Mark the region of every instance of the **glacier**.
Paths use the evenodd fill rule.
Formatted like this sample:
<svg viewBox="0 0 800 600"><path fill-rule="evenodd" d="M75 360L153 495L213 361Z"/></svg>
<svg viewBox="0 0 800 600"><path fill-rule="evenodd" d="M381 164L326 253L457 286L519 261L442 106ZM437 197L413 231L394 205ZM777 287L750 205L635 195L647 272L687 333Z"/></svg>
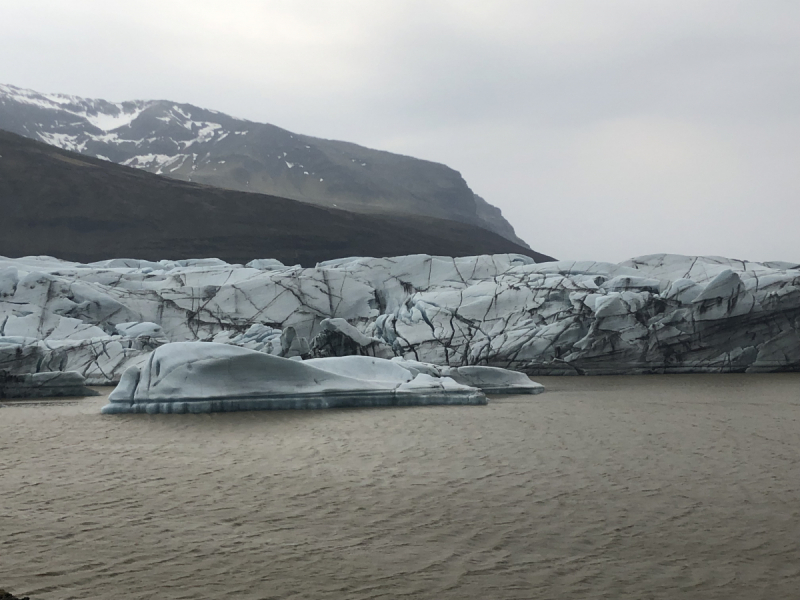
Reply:
<svg viewBox="0 0 800 600"><path fill-rule="evenodd" d="M119 258L86 265L47 257L0 258L0 370L10 375L68 371L80 373L89 385L116 384L128 367L141 367L159 347L176 342L216 342L282 358L313 359L357 355L417 363L420 369L472 385L482 379L489 390L490 373L468 375L470 367L496 367L536 375L570 375L716 372L760 372L800 370L800 264L777 262L758 263L724 258L657 254L615 263L564 261L537 264L525 256L508 254L457 258L416 255L377 259L358 257L326 261L311 269L264 259L241 265L210 259L143 261Z"/></svg>
<svg viewBox="0 0 800 600"><path fill-rule="evenodd" d="M32 373L17 375L10 375L0 370L0 399L20 399L87 396L100 395L97 391L85 386L84 378L78 372L52 372Z"/></svg>

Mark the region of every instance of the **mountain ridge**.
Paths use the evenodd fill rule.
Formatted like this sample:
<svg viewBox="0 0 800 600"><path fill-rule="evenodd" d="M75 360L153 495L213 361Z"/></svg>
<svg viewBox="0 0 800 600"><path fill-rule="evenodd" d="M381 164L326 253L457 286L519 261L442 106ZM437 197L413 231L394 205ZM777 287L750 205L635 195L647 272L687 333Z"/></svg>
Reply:
<svg viewBox="0 0 800 600"><path fill-rule="evenodd" d="M277 126L238 118L213 110L165 100L138 100L117 102L60 94L45 94L9 85L0 85L0 128L65 149L180 180L202 183L226 189L264 193L319 205L367 213L409 213L457 221L483 227L527 248L498 209L475 194L458 172L442 164L344 142L293 133Z"/></svg>
<svg viewBox="0 0 800 600"><path fill-rule="evenodd" d="M67 260L90 262L116 257L152 260L213 257L237 264L260 258L275 258L286 264L313 266L318 262L351 256L393 256L409 254L458 255L521 253L541 262L553 259L520 246L496 234L473 225L417 215L360 214L262 194L225 190L202 184L171 179L68 151L8 132L0 132L0 255L15 257L30 255L49 255Z"/></svg>

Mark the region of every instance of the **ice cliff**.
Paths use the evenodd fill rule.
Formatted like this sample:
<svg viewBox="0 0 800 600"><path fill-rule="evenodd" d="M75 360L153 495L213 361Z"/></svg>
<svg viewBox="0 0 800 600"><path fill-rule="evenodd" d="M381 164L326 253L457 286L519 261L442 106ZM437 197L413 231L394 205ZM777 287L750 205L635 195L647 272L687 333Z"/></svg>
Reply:
<svg viewBox="0 0 800 600"><path fill-rule="evenodd" d="M268 260L235 266L213 259L149 262L124 258L83 265L44 257L0 259L0 371L13 374L77 370L91 384L117 382L126 367L144 364L153 350L168 342L215 341L282 357L317 357L364 355L429 363L443 367L494 366L536 374L582 374L765 371L800 370L800 264L758 263L721 258L656 255L636 258L619 264L566 261L538 264L520 254L451 258L414 255L383 259L354 258L329 261L312 268L285 267Z"/></svg>

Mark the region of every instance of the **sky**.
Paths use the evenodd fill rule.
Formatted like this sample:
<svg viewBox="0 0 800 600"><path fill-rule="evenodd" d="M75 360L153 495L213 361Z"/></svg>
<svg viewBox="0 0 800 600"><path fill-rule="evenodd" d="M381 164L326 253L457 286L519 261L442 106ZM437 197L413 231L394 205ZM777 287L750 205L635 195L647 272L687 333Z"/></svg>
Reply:
<svg viewBox="0 0 800 600"><path fill-rule="evenodd" d="M472 189L498 208L533 249L561 258L616 261L652 253L706 254L753 260L800 261L800 3L792 0L240 0L139 0L127 3L89 0L0 2L0 83L108 100L163 99L185 102L317 137L338 139L447 164L461 173Z"/></svg>

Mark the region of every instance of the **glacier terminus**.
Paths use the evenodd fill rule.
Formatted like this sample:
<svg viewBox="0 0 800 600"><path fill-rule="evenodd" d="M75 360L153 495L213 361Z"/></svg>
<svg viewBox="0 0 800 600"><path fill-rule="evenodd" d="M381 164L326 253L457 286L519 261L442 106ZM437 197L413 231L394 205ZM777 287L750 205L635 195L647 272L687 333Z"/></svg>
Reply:
<svg viewBox="0 0 800 600"><path fill-rule="evenodd" d="M128 367L141 368L155 350L173 342L215 342L285 359L305 360L349 356L364 356L419 365L419 371L474 386L458 373L469 367L493 367L531 374L585 375L708 372L760 372L800 370L800 265L778 262L758 263L714 257L655 255L635 258L618 264L578 261L536 263L526 256L505 254L456 258L416 255L377 259L359 257L326 261L311 269L284 265L269 259L241 265L210 259L146 261L120 258L85 265L46 257L0 258L0 370L8 377L68 371L80 374L89 385L117 384Z"/></svg>

